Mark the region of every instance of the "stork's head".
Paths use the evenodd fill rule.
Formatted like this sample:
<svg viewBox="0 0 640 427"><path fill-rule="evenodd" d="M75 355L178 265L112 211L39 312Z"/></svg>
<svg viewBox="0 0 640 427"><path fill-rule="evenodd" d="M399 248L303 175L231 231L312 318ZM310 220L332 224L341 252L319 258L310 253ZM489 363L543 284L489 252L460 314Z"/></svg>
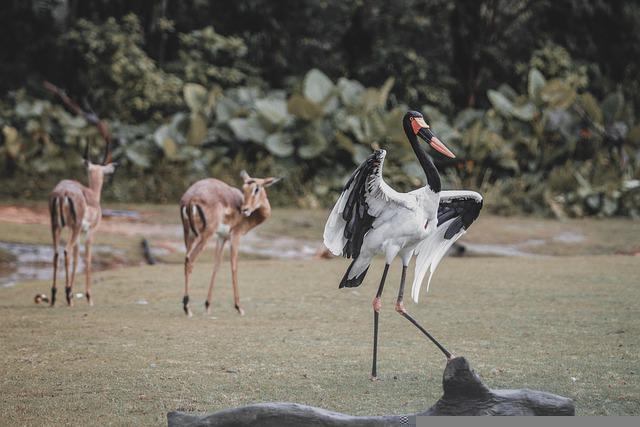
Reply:
<svg viewBox="0 0 640 427"><path fill-rule="evenodd" d="M455 156L435 135L428 124L426 123L422 114L417 111L408 111L405 115L403 121L403 126L407 135L418 136L428 143L432 148L450 158L455 158Z"/></svg>
<svg viewBox="0 0 640 427"><path fill-rule="evenodd" d="M251 178L247 172L243 170L240 175L244 182L242 186L243 196L243 203L241 207L241 214L248 217L256 210L268 202L265 188L268 187L281 180L281 178L272 177L262 178Z"/></svg>

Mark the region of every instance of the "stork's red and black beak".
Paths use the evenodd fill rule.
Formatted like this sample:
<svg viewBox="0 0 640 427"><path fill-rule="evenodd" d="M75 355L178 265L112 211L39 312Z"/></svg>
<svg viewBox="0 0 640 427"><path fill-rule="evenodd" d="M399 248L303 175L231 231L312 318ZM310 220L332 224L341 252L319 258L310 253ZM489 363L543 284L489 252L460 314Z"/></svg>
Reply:
<svg viewBox="0 0 640 427"><path fill-rule="evenodd" d="M446 156L451 158L455 158L455 156L433 133L422 117L412 117L411 122L412 128L415 134L419 136L432 146L432 148Z"/></svg>

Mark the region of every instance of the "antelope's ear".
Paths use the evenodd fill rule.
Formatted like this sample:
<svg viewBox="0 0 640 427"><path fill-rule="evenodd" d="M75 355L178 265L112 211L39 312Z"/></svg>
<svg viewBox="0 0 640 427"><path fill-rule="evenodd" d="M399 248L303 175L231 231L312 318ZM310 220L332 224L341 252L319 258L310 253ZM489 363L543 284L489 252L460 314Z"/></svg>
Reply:
<svg viewBox="0 0 640 427"><path fill-rule="evenodd" d="M245 182L251 179L251 178L248 173L244 170L243 169L240 173L240 176Z"/></svg>
<svg viewBox="0 0 640 427"><path fill-rule="evenodd" d="M106 174L110 174L114 172L117 165L117 163L113 162L103 166L103 173Z"/></svg>
<svg viewBox="0 0 640 427"><path fill-rule="evenodd" d="M282 180L282 177L269 177L264 179L263 184L264 187L268 187Z"/></svg>

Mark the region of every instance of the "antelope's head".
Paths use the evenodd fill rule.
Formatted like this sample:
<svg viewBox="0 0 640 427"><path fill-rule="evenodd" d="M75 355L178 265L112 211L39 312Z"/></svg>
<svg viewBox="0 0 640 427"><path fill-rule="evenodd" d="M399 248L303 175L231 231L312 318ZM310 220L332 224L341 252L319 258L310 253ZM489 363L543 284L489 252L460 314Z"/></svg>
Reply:
<svg viewBox="0 0 640 427"><path fill-rule="evenodd" d="M87 169L89 178L90 186L93 187L101 187L104 180L104 176L107 175L112 174L115 170L117 163L113 162L110 147L110 137L107 141L105 152L103 159L102 164L94 163L91 160L89 152L89 142L87 141L85 148L84 159L84 163Z"/></svg>
<svg viewBox="0 0 640 427"><path fill-rule="evenodd" d="M243 203L241 207L241 212L243 216L248 217L256 210L263 206L268 205L268 200L265 188L268 187L281 180L281 178L272 177L262 178L253 178L249 176L247 172L243 170L240 175L244 182L242 186L243 198Z"/></svg>

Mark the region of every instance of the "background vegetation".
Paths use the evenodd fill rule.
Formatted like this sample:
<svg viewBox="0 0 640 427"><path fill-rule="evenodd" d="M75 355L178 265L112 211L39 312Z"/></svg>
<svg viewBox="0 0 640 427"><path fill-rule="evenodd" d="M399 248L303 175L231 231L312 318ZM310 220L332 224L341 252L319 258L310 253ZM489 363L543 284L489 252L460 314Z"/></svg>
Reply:
<svg viewBox="0 0 640 427"><path fill-rule="evenodd" d="M120 165L114 181L105 191L108 199L173 202L196 179L212 175L237 183L237 172L244 167L256 175L281 175L287 178L273 193L276 203L312 207L332 203L347 174L377 146L390 148L385 171L391 184L403 190L419 185L422 175L400 129L400 119L408 107L421 109L438 134L459 157L452 162L433 155L448 187L467 187L484 192L490 209L502 213L535 213L559 216L610 215L640 216L640 129L636 112L640 104L639 63L635 60L640 54L640 5L634 1L574 0L393 1L369 0L271 2L266 0L204 1L10 0L2 4L0 35L7 47L0 52L0 158L1 196L42 198L61 177L83 178L80 154L88 141L97 160L103 147L98 131L70 112L41 87L43 78L54 82L109 122L117 143L114 154Z"/></svg>

